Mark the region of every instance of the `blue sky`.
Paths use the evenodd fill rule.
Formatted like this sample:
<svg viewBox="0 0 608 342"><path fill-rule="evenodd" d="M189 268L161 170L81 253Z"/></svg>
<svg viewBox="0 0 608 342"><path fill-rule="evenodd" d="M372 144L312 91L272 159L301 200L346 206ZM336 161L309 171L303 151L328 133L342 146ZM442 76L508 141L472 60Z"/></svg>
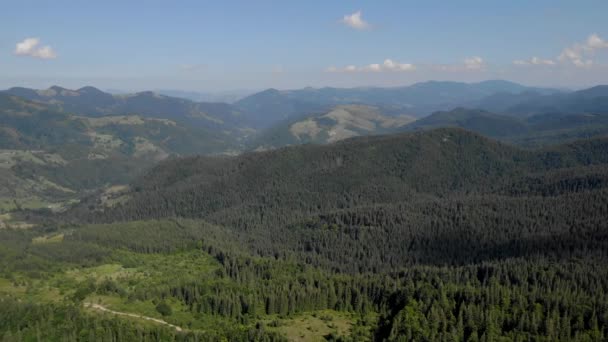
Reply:
<svg viewBox="0 0 608 342"><path fill-rule="evenodd" d="M213 91L233 89L296 88L307 86L397 86L431 79L442 80L477 81L488 79L506 79L533 85L579 87L608 82L608 1L277 1L37 1L4 1L0 15L0 87L18 86L45 87L56 84L74 88L89 84L102 88L137 90L162 88L202 91Z"/></svg>

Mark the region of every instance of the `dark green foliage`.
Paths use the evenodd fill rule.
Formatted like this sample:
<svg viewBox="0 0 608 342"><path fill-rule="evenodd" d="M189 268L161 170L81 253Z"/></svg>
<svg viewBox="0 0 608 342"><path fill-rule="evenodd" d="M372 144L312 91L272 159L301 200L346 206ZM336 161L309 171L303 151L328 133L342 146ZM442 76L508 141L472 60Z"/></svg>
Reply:
<svg viewBox="0 0 608 342"><path fill-rule="evenodd" d="M156 309L160 314L164 316L168 316L172 315L172 311L171 306L166 303L165 301L161 301L158 305L157 303Z"/></svg>
<svg viewBox="0 0 608 342"><path fill-rule="evenodd" d="M353 139L327 146L303 146L234 157L204 157L176 159L161 164L132 184L128 201L113 208L97 208L94 202L86 202L54 220L69 220L77 225L62 226L65 241L43 247L29 242L39 231L2 230L0 249L4 274L20 276L32 268L42 280L59 269L115 262L129 268L142 267L146 259L158 256L187 266L139 281L116 278L95 282L80 280L70 293L72 304L94 295L112 296L134 303L152 302L157 308L166 302L173 312L168 321L192 314L193 320L214 318L222 321L211 332L194 330L181 334L156 327L176 339L192 339L200 333L200 340L279 340L280 320L322 310L337 310L355 316L349 337L330 332L329 340L428 341L605 341L608 335L608 145L605 137L531 151L514 148L459 129L443 129L402 135ZM3 334L30 334L38 319L19 318L2 325ZM153 331L117 318L108 331ZM89 318L86 324L66 328L69 332L93 326L104 317ZM47 310L52 313L71 309L71 304L63 303ZM9 309L18 313L26 303L16 303ZM330 315L320 318L330 327ZM206 267L195 261L208 258Z"/></svg>
<svg viewBox="0 0 608 342"><path fill-rule="evenodd" d="M461 108L458 108L453 110L444 112L437 112L416 121L405 127L406 130L412 130L429 129L447 127L460 127L486 136L498 138L521 135L525 135L529 129L524 121L504 115L498 115L487 111Z"/></svg>
<svg viewBox="0 0 608 342"><path fill-rule="evenodd" d="M84 312L80 307L62 305L23 303L13 299L1 298L0 303L0 336L6 341L137 341L212 341L251 341L268 342L285 340L275 334L258 329L243 330L237 329L219 332L177 332L172 328L155 325L148 325L133 321L95 315Z"/></svg>

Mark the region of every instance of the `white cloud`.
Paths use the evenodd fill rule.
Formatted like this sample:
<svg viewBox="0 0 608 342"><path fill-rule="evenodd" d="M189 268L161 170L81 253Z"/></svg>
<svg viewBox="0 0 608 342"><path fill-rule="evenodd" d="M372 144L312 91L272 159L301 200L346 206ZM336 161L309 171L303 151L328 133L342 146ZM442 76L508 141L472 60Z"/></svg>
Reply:
<svg viewBox="0 0 608 342"><path fill-rule="evenodd" d="M588 37L587 42L587 46L592 49L595 49L608 48L608 42L605 41L600 37L596 34L593 34Z"/></svg>
<svg viewBox="0 0 608 342"><path fill-rule="evenodd" d="M413 64L407 63L397 63L393 61L390 59L386 59L382 65L385 70L394 71L408 71L415 70L415 66Z"/></svg>
<svg viewBox="0 0 608 342"><path fill-rule="evenodd" d="M380 64L371 64L362 68L362 71L367 71L378 72L382 71L382 68Z"/></svg>
<svg viewBox="0 0 608 342"><path fill-rule="evenodd" d="M40 38L26 38L21 42L17 43L14 53L19 56L27 56L44 59L52 59L57 57L57 55L53 49L49 45L39 47L40 43Z"/></svg>
<svg viewBox="0 0 608 342"><path fill-rule="evenodd" d="M362 18L362 13L359 9L359 11L353 13L349 15L345 15L342 20L339 21L342 23L350 27L359 30L369 29L372 26L364 20Z"/></svg>
<svg viewBox="0 0 608 342"><path fill-rule="evenodd" d="M591 34L584 43L577 43L562 50L561 54L557 57L559 61L566 64L571 64L578 67L589 67L593 65L593 60L591 59L597 50L608 48L608 43L596 34Z"/></svg>
<svg viewBox="0 0 608 342"><path fill-rule="evenodd" d="M545 65L552 66L556 64L554 60L548 59L544 59L536 57L532 57L531 59L527 60L517 60L513 61L514 66L515 65L521 66L536 65Z"/></svg>
<svg viewBox="0 0 608 342"><path fill-rule="evenodd" d="M408 63L399 63L394 61L390 59L386 59L382 64L376 63L371 64L359 67L353 65L349 65L343 68L338 68L334 66L331 66L326 69L327 72L399 72L412 71L416 69L415 65Z"/></svg>
<svg viewBox="0 0 608 342"><path fill-rule="evenodd" d="M477 56L473 56L465 59L464 62L465 69L472 70L480 70L485 68L485 63L483 59L481 57Z"/></svg>
<svg viewBox="0 0 608 342"><path fill-rule="evenodd" d="M39 39L37 38L27 38L21 42L16 44L15 54L20 55L28 55L32 53L35 49L35 48L39 43Z"/></svg>

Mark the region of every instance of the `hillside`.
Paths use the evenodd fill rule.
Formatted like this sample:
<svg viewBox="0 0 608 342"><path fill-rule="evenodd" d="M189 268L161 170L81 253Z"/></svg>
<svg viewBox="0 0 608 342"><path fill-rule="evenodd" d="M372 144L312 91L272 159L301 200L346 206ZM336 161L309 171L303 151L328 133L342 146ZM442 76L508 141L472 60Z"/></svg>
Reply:
<svg viewBox="0 0 608 342"><path fill-rule="evenodd" d="M326 107L326 104L312 100L304 100L294 99L286 96L286 92L273 89L268 89L261 92L256 93L246 97L236 102L235 106L241 110L244 114L244 120L257 128L267 128L281 121L301 115L310 114Z"/></svg>
<svg viewBox="0 0 608 342"><path fill-rule="evenodd" d="M484 340L499 337L509 340L548 337L552 340L601 340L608 328L607 316L606 221L608 214L608 139L591 139L532 151L515 148L455 127L402 134L352 138L326 145L304 145L231 157L186 157L163 162L124 188L94 196L59 216L43 212L17 213L16 218L42 224L28 230L0 229L0 266L7 278L0 277L0 294L8 292L8 313L0 322L11 328L24 318L37 323L18 330L31 337L39 325L56 334L54 310L40 310L53 306L71 311L70 324L81 326L93 321L111 332L119 325L122 336L177 336L184 340L284 341L295 340L399 341L399 336L419 336L414 340ZM137 325L141 321L126 321L91 311L91 303L122 315L153 318L180 328L180 332L164 323L146 329Z"/></svg>
<svg viewBox="0 0 608 342"><path fill-rule="evenodd" d="M583 114L604 115L608 114L608 86L601 85L590 88L568 93L543 94L538 92L526 92L519 94L498 93L480 100L476 105L477 107L514 116L525 117L541 114L551 113L568 114Z"/></svg>
<svg viewBox="0 0 608 342"><path fill-rule="evenodd" d="M499 115L481 110L459 108L449 111L437 112L408 125L403 129L412 130L430 129L446 127L457 127L476 132L485 136L497 138L526 134L529 129L523 121L504 115Z"/></svg>
<svg viewBox="0 0 608 342"><path fill-rule="evenodd" d="M362 105L340 105L320 114L313 114L284 121L264 131L249 144L254 148L272 148L309 143L322 144L329 143L357 136L384 134L394 132L415 119L406 115L385 115L380 108Z"/></svg>
<svg viewBox="0 0 608 342"><path fill-rule="evenodd" d="M451 111L437 112L429 116L418 120L399 129L403 131L411 131L450 127L456 127L468 130L512 144L524 147L535 147L561 144L579 139L585 139L604 136L608 135L608 116L599 114L567 114L556 112L532 115L527 117L516 117L504 114L496 114L484 110L474 109L458 108Z"/></svg>
<svg viewBox="0 0 608 342"><path fill-rule="evenodd" d="M534 174L555 168L583 166L607 161L606 138L596 139L569 145L563 145L536 151L521 150L460 129L437 129L421 132L348 139L334 144L318 146L308 145L257 153L247 153L234 158L200 157L174 160L160 164L133 184L134 191L127 195L133 198L117 212L119 216L145 218L170 216L207 217L219 211L234 209L245 210L277 205L282 209L305 210L320 207L326 210L376 203L388 203L410 199L413 192L441 196L452 193L469 192L486 194L493 193L528 174ZM595 151L593 157L582 155L586 150ZM573 151L583 156L572 156Z"/></svg>
<svg viewBox="0 0 608 342"><path fill-rule="evenodd" d="M453 246L432 258L429 253L439 253L437 242L446 240L452 229L442 224L429 235L418 228L430 224L431 216L445 217L454 205L477 224L460 228L474 230L479 238L492 244L506 243L514 229L524 229L537 220L534 212L543 208L556 217L573 214L572 208L581 208L580 219L594 206L583 209L591 200L606 203L608 139L597 139L535 151L520 150L459 129L440 129L423 132L384 136L354 138L323 146L306 145L259 153L250 153L231 158L197 157L162 163L132 184L131 190L120 194L120 204L99 206L95 209L82 205L69 215L87 220L115 221L185 217L201 219L226 227L226 234L236 234L253 252L270 255L292 248L299 257L342 270L386 269L374 251L366 258L360 258L361 248L376 248L395 258L391 263L404 265L415 259L431 262L478 260L513 251L481 249L479 241L466 248L459 245L467 241L452 241ZM335 224L340 233L339 253L332 253L321 227ZM411 239L421 239L432 245L422 245L407 253L399 249L399 243L410 243ZM521 224L511 226L514 212L522 211ZM541 236L532 235L516 243L532 243ZM376 236L367 236L370 228L387 230ZM457 248L471 249L471 254L460 255ZM352 235L355 231L368 237L360 240ZM569 225L565 224L556 229L565 234ZM312 251L301 241L307 241L315 246ZM558 212L563 204L572 207L567 210ZM488 206L504 209L489 212ZM496 227L493 216L503 222ZM594 220L601 216L593 215L587 219ZM485 232L486 225L495 227ZM392 236L396 241L386 242Z"/></svg>
<svg viewBox="0 0 608 342"><path fill-rule="evenodd" d="M332 107L339 105L359 104L391 108L400 113L418 117L422 117L441 110L450 110L456 107L465 106L471 106L484 98L498 93L517 94L533 91L542 94L552 94L557 90L528 87L511 82L496 80L473 83L433 81L417 83L410 86L387 88L366 87L356 88L307 88L281 91L274 89L269 89L249 96L234 103L250 121L255 123L256 127L266 128L279 121L317 112L326 112Z"/></svg>
<svg viewBox="0 0 608 342"><path fill-rule="evenodd" d="M4 210L16 207L37 207L76 198L83 192L113 184L124 184L142 170L171 155L214 154L227 152L237 147L236 143L227 139L225 135L200 127L190 127L171 120L151 118L134 115L121 116L87 117L72 115L45 104L30 101L0 93L0 167L3 178L0 190L0 209Z"/></svg>
<svg viewBox="0 0 608 342"><path fill-rule="evenodd" d="M96 88L89 86L74 90L67 89L57 86L53 86L45 90L39 90L16 87L3 91L3 93L20 97L29 100L44 103L59 111L90 117L95 117L123 115L138 115L143 117L173 120L180 123L214 130L230 135L241 137L250 133L247 126L242 124L239 111L233 106L223 103L216 103L196 102L186 99L162 95L149 91L130 94L115 95L103 92Z"/></svg>

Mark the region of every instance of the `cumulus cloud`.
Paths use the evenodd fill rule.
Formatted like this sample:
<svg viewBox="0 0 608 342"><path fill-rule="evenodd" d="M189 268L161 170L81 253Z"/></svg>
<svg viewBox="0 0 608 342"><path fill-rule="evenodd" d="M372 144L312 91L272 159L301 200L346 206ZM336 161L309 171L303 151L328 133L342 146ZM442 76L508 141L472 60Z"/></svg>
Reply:
<svg viewBox="0 0 608 342"><path fill-rule="evenodd" d="M377 63L361 66L349 65L343 68L338 68L334 66L331 66L326 69L327 72L397 72L412 71L416 69L415 65L408 63L399 63L394 61L390 59L386 59L382 64Z"/></svg>
<svg viewBox="0 0 608 342"><path fill-rule="evenodd" d="M57 57L57 55L53 49L48 45L40 47L40 38L26 38L21 42L17 43L14 53L19 56L27 56L36 58L47 59L52 59Z"/></svg>
<svg viewBox="0 0 608 342"><path fill-rule="evenodd" d="M514 66L515 65L521 66L536 65L545 65L552 66L556 64L554 60L548 59L544 59L536 57L532 57L531 59L527 60L517 60L513 61Z"/></svg>
<svg viewBox="0 0 608 342"><path fill-rule="evenodd" d="M485 63L483 59L481 57L477 56L473 56L473 57L466 58L464 61L464 65L465 69L470 70L480 70L485 68Z"/></svg>
<svg viewBox="0 0 608 342"><path fill-rule="evenodd" d="M365 71L378 72L382 71L382 68L380 64L373 63L375 64L370 64L366 66L365 66L360 70Z"/></svg>
<svg viewBox="0 0 608 342"><path fill-rule="evenodd" d="M562 50L561 54L557 57L559 61L566 64L571 64L577 67L588 67L593 65L592 57L593 57L597 50L608 48L608 42L604 40L597 34L591 34L585 42L575 44Z"/></svg>
<svg viewBox="0 0 608 342"><path fill-rule="evenodd" d="M353 13L349 15L346 15L339 21L343 24L352 28L359 30L363 30L367 29L371 27L371 25L364 20L363 21L362 15L362 11L358 11Z"/></svg>
<svg viewBox="0 0 608 342"><path fill-rule="evenodd" d="M593 49L597 49L608 48L608 42L605 41L600 37L596 34L593 34L588 37L587 42L586 44L588 48Z"/></svg>
<svg viewBox="0 0 608 342"><path fill-rule="evenodd" d="M397 63L393 61L390 59L386 59L382 65L383 70L396 71L410 71L415 69L415 65L408 63Z"/></svg>

